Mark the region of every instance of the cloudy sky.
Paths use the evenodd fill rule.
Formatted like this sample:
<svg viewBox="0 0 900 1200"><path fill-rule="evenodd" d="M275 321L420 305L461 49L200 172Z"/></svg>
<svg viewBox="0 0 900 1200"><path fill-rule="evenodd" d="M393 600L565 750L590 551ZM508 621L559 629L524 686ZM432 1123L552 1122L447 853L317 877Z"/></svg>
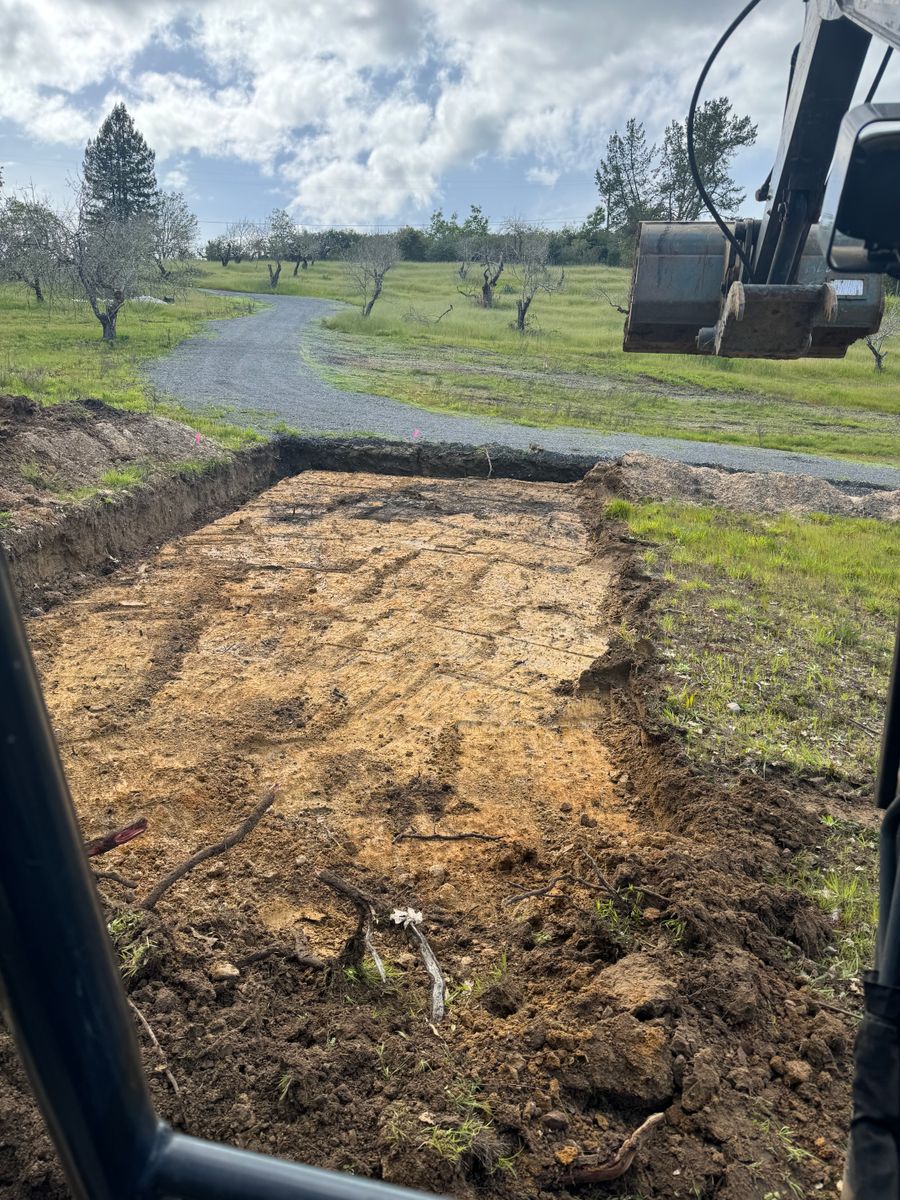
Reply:
<svg viewBox="0 0 900 1200"><path fill-rule="evenodd" d="M115 101L123 98L157 156L157 175L164 186L186 191L207 235L236 217L260 218L276 206L287 206L299 221L363 225L425 222L434 207L463 212L475 201L496 222L511 214L552 223L581 219L598 201L592 177L610 132L633 114L643 119L652 138L684 110L706 54L739 4L702 0L194 0L0 0L0 156L8 190L32 184L59 201L88 139ZM708 83L708 94L726 93L760 125L760 144L736 163L736 173L750 194L769 168L777 139L791 47L800 35L804 6L801 0L764 0L726 48Z"/></svg>

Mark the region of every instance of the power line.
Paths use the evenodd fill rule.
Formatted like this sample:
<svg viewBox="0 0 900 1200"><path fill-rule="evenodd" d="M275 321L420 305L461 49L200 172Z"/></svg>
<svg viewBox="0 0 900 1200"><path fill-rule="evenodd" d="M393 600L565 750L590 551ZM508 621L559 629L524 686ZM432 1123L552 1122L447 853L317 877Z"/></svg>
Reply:
<svg viewBox="0 0 900 1200"><path fill-rule="evenodd" d="M306 229L321 229L326 230L338 228L371 229L388 231L407 228L426 229L430 228L431 222L414 222L410 221L397 223L383 222L365 222L347 221L336 223L312 223L300 221L299 225ZM572 215L567 217L546 218L542 217L529 217L515 218L527 224L564 227L573 222L581 222L584 217ZM237 224L251 219L245 218L226 220L197 217L202 224L227 225ZM489 222L489 229L493 226L493 231L498 233L501 222Z"/></svg>

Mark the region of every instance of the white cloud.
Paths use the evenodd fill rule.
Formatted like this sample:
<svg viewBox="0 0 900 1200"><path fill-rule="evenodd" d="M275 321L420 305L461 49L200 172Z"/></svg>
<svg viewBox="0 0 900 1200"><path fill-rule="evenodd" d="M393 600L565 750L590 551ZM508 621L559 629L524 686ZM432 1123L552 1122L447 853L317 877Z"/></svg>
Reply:
<svg viewBox="0 0 900 1200"><path fill-rule="evenodd" d="M165 172L160 181L163 188L175 191L183 192L188 188L189 178L187 172L182 164L177 164Z"/></svg>
<svg viewBox="0 0 900 1200"><path fill-rule="evenodd" d="M530 182L551 188L564 170L592 175L610 132L633 113L644 117L650 137L658 137L668 120L682 115L697 73L723 22L718 0L645 0L627 5L584 0L504 0L504 4L471 0L313 0L301 6L292 0L133 0L126 7L118 0L0 0L0 114L39 141L80 147L115 99L123 97L160 160L176 159L163 182L182 187L187 179L177 157L192 153L234 158L275 174L292 192L291 206L302 219L332 221L391 219L410 207L438 201L445 174L490 159L524 158ZM774 155L789 58L802 16L788 0L772 0L768 9L755 12L713 69L708 94L727 90L739 111L751 112ZM178 52L179 72L159 70L156 52Z"/></svg>
<svg viewBox="0 0 900 1200"><path fill-rule="evenodd" d="M529 181L550 188L554 187L560 176L561 170L542 167L532 167L527 170L526 177Z"/></svg>

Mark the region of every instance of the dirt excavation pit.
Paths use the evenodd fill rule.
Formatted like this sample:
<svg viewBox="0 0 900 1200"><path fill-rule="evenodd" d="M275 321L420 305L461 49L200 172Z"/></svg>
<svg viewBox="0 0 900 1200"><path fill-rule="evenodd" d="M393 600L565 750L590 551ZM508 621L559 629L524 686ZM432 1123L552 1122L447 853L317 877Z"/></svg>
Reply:
<svg viewBox="0 0 900 1200"><path fill-rule="evenodd" d="M308 471L30 622L29 629L86 839L145 816L148 832L100 861L136 886L99 881L130 995L157 1035L166 1063L141 1034L157 1110L181 1129L303 1161L461 1196L630 1195L758 1200L768 1193L834 1195L846 1130L849 1024L805 990L801 959L824 950L825 919L784 886L791 855L816 837L814 817L783 786L732 776L715 784L699 778L640 714L653 648L638 630L650 596L625 534L603 524L603 485L424 479ZM65 1189L8 1037L0 1055L0 1196L64 1196ZM434 1022L429 981L410 935L383 919L373 932L388 978L384 982L370 959L351 966L344 948L357 923L352 904L317 877L324 869L364 891L380 911L414 909L447 980L446 1015ZM276 802L246 839L174 884L151 913L139 907L156 882L195 851L233 831L274 783ZM656 1113L630 1156L622 1142Z"/></svg>

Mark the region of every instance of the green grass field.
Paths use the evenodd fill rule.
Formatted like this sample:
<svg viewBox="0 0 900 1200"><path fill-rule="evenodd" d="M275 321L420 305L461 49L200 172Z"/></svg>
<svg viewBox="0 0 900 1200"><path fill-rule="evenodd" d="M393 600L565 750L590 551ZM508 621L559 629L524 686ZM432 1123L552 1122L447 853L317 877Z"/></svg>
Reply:
<svg viewBox="0 0 900 1200"><path fill-rule="evenodd" d="M259 437L228 422L226 413L210 409L203 416L157 398L141 371L142 361L165 353L187 337L202 331L207 320L244 314L252 307L246 300L223 298L192 291L172 305L127 303L119 315L117 340L105 343L100 336L100 326L87 305L65 300L38 306L25 289L11 285L0 285L0 392L25 395L42 404L92 397L119 407L173 417L233 448Z"/></svg>
<svg viewBox="0 0 900 1200"><path fill-rule="evenodd" d="M655 613L669 666L670 685L660 716L680 730L691 753L702 761L746 764L762 772L775 765L807 773L871 779L878 751L900 585L896 526L889 522L852 518L750 514L688 504L612 501L608 515L627 520L632 533L657 545L645 552L645 566L669 582Z"/></svg>
<svg viewBox="0 0 900 1200"><path fill-rule="evenodd" d="M400 263L387 277L383 296L367 321L351 309L336 314L305 345L306 356L333 382L348 389L380 394L435 410L468 413L544 426L578 425L596 429L728 442L894 464L900 463L900 365L878 373L865 346L854 346L846 359L785 362L623 354L621 347L623 317L596 293L601 287L624 303L630 277L626 270L595 267L567 267L564 293L537 297L532 307L533 327L524 337L513 329L515 280L510 269L500 278L494 310L483 310L458 293L455 264ZM294 278L288 265L282 275L278 293L352 300L341 263L319 263ZM228 268L203 264L202 283L224 289L269 292L265 263L229 264ZM436 321L451 303L454 310Z"/></svg>

